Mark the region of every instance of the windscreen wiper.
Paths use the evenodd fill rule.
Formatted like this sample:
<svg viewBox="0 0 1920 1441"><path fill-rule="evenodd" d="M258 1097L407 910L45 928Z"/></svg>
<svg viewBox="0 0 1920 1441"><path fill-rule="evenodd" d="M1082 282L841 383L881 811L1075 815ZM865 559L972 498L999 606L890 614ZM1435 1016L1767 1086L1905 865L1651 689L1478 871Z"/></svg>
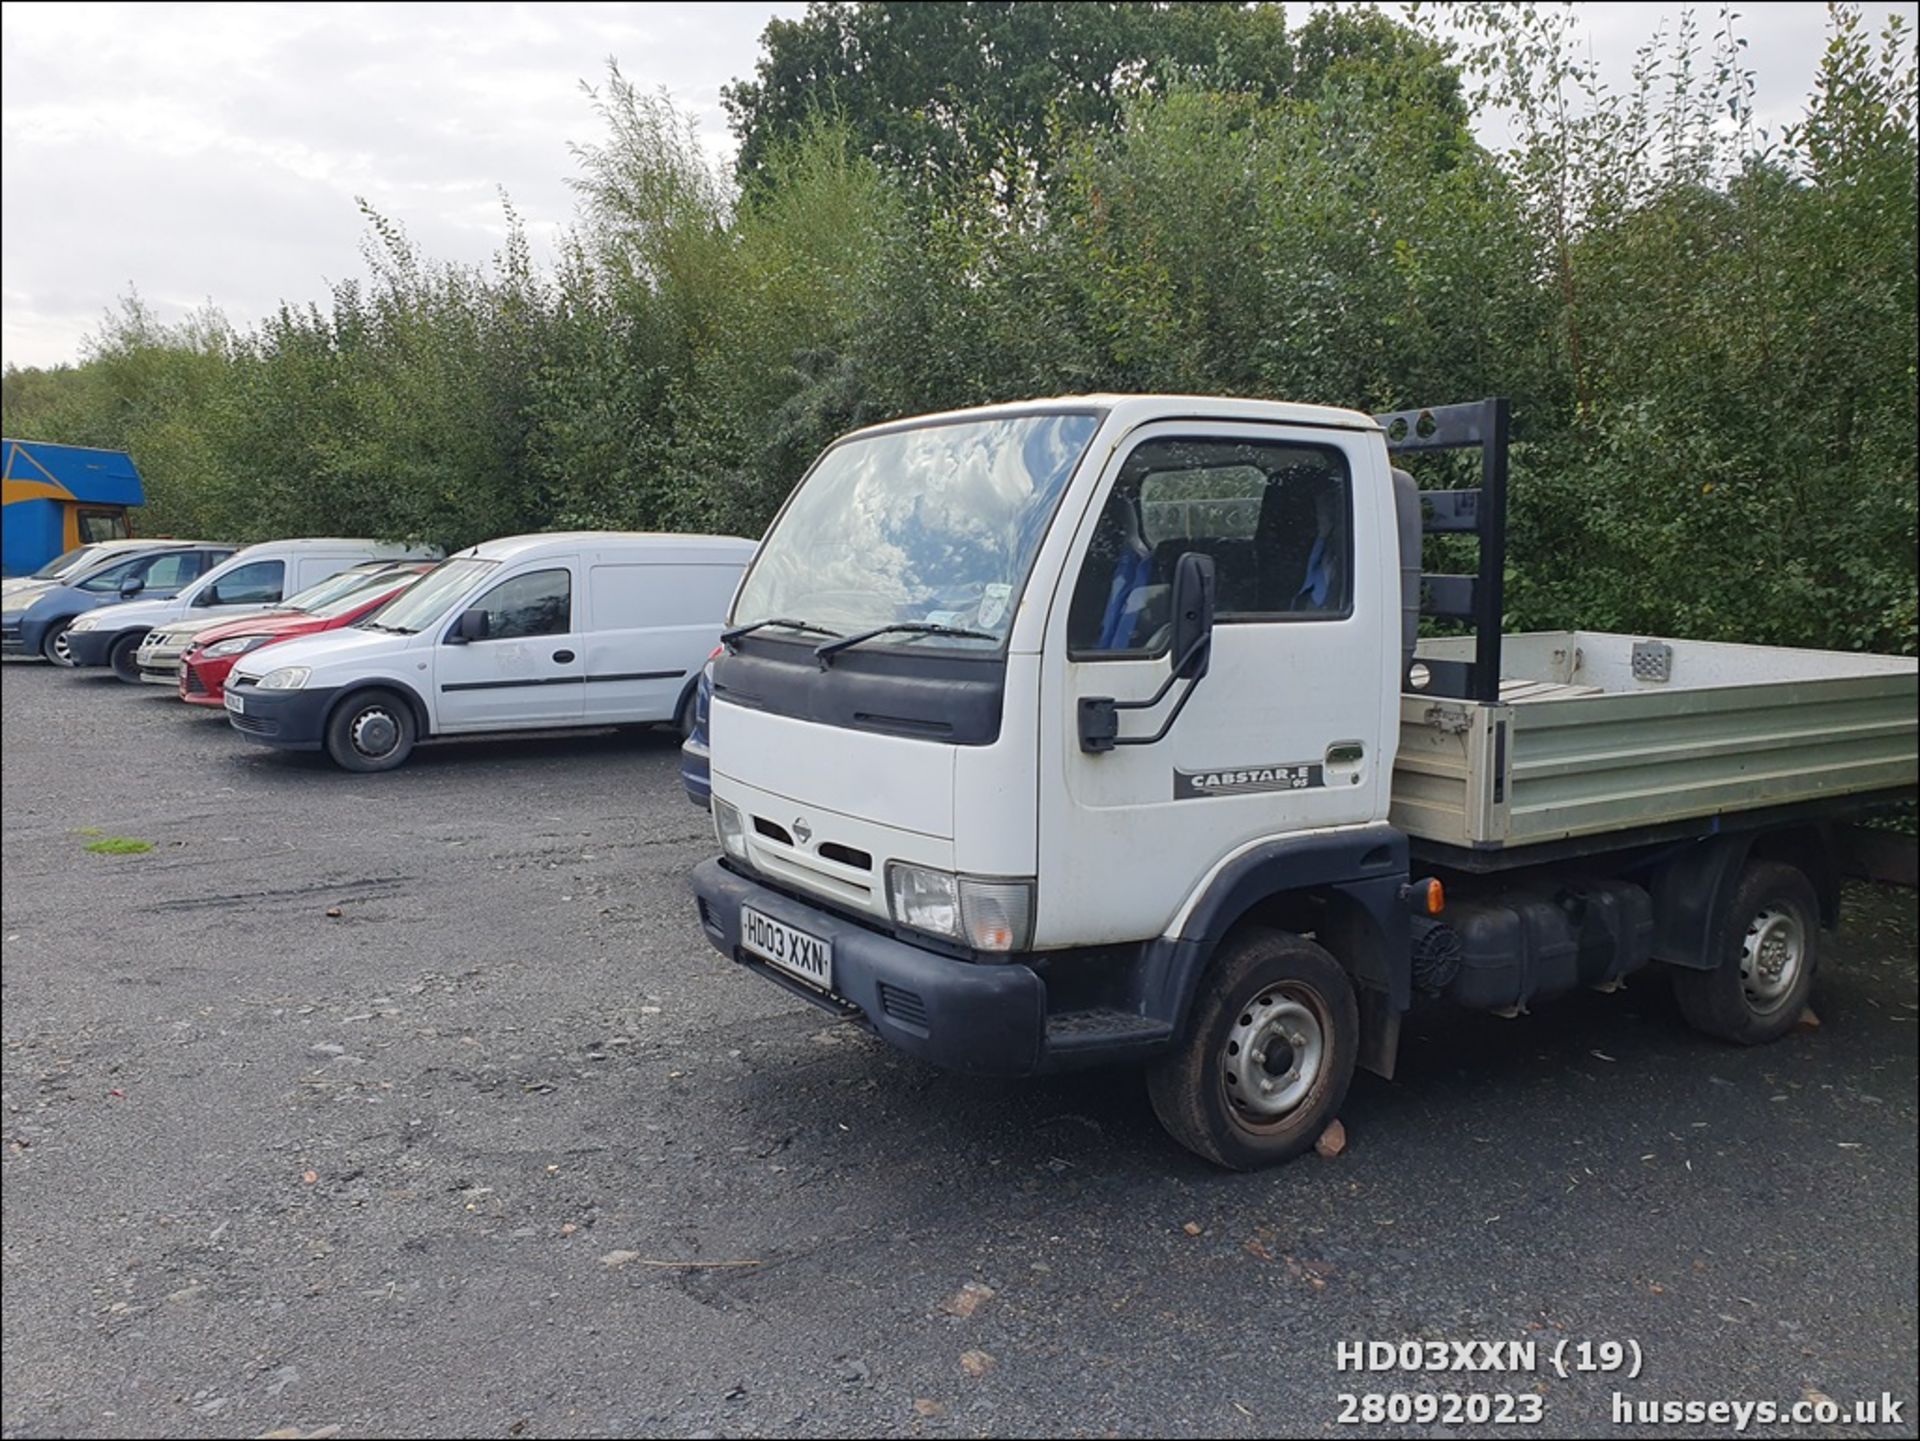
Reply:
<svg viewBox="0 0 1920 1441"><path fill-rule="evenodd" d="M792 618L773 617L722 632L719 639L731 654L740 638L764 628L776 626L836 638L840 633L812 623Z"/></svg>
<svg viewBox="0 0 1920 1441"><path fill-rule="evenodd" d="M898 622L834 640L815 648L814 653L824 671L830 666L833 655L871 639L890 634L937 635L1000 641L1000 636L980 630L925 622Z"/></svg>

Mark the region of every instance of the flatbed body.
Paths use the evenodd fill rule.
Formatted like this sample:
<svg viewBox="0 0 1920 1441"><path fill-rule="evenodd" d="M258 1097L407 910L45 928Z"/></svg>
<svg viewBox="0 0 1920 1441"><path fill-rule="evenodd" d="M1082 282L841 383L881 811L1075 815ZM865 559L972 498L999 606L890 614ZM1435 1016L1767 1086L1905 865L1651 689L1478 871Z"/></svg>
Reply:
<svg viewBox="0 0 1920 1441"><path fill-rule="evenodd" d="M1391 821L1432 856L1456 850L1469 869L1495 851L1508 863L1583 838L1597 846L1616 836L1624 843L1685 822L1908 791L1915 787L1920 720L1920 665L1910 658L1572 631L1512 634L1503 638L1499 703L1405 693L1392 789ZM1468 653L1470 638L1422 641L1416 658L1450 659Z"/></svg>

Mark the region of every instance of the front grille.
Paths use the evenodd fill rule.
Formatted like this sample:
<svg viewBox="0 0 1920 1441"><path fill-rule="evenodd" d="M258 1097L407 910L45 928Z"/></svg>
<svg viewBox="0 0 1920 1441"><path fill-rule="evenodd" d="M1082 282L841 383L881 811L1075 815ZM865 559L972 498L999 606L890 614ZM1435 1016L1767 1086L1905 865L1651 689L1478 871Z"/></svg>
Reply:
<svg viewBox="0 0 1920 1441"><path fill-rule="evenodd" d="M882 1008L887 1015L899 1021L925 1029L928 1025L925 1003L919 994L881 981L878 987Z"/></svg>
<svg viewBox="0 0 1920 1441"><path fill-rule="evenodd" d="M252 716L229 710L227 714L234 728L251 734L268 735L276 735L280 725L277 721L261 717Z"/></svg>
<svg viewBox="0 0 1920 1441"><path fill-rule="evenodd" d="M208 694L207 688L197 671L190 667L184 667L183 690L189 694Z"/></svg>

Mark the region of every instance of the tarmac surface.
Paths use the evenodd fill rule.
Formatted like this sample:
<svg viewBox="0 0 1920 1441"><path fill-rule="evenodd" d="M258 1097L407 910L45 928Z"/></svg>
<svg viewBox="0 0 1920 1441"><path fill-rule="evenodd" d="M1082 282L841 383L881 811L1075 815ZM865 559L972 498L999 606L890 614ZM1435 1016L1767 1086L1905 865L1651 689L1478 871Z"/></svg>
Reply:
<svg viewBox="0 0 1920 1441"><path fill-rule="evenodd" d="M1913 1434L1916 1346L1916 926L1911 893L1855 887L1814 996L1820 1024L1763 1050L1734 1050L1687 1030L1657 973L1511 1021L1438 1012L1411 1020L1396 1082L1359 1078L1344 1113L1348 1150L1256 1176L1218 1173L1163 1138L1133 1072L993 1083L931 1072L714 954L697 926L684 874L713 848L707 818L683 799L670 737L618 735L425 747L399 773L367 778L255 746L165 691L12 663L3 681L4 1059L4 1435L1213 1435L1725 1434L1729 1425L1613 1425L1613 1394L1630 1403L1900 1399L1897 1426L1757 1427L1769 1434ZM1339 1370L1341 1342L1535 1342L1503 1372ZM1365 1396L1469 1394L1540 1418L1530 1425L1365 1422ZM1638 1343L1640 1375L1554 1372L1559 1341ZM141 854L90 853L114 838L152 844Z"/></svg>

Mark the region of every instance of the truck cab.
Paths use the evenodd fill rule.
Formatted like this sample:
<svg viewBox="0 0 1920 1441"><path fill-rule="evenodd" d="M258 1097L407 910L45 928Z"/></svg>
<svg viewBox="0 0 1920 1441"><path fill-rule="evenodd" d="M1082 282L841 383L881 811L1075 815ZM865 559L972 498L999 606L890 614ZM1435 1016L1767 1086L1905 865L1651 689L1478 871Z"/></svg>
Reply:
<svg viewBox="0 0 1920 1441"><path fill-rule="evenodd" d="M1411 697L1497 708L1507 426L1502 401L1382 419L1346 409L1208 397L1092 395L948 413L858 431L829 446L788 499L743 580L712 673L709 770L719 856L693 873L703 927L719 951L820 1005L860 1019L901 1049L961 1072L1026 1074L1122 1060L1147 1063L1154 1109L1182 1144L1226 1166L1262 1166L1309 1147L1336 1112L1356 1064L1391 1075L1400 1015L1473 945L1500 978L1530 963L1499 948L1515 882L1464 848L1427 847L1396 818L1396 763ZM1653 958L1653 878L1618 879L1647 853L1641 835L1603 834L1575 847L1584 881L1560 886L1548 915L1525 914L1541 945L1572 935L1568 985L1600 983ZM1423 500L1394 448L1478 450L1482 486ZM1476 575L1421 577L1422 529L1455 530L1480 541ZM1423 660L1413 650L1422 604L1475 630ZM1892 757L1861 784L1911 786L1911 734L1886 733ZM1441 919L1452 879L1482 902L1465 941ZM1695 970L1722 969L1719 931L1690 958ZM1805 934L1825 901L1794 892ZM1911 667L1893 666L1890 695L1911 691ZM1489 749L1468 783L1493 785Z"/></svg>

